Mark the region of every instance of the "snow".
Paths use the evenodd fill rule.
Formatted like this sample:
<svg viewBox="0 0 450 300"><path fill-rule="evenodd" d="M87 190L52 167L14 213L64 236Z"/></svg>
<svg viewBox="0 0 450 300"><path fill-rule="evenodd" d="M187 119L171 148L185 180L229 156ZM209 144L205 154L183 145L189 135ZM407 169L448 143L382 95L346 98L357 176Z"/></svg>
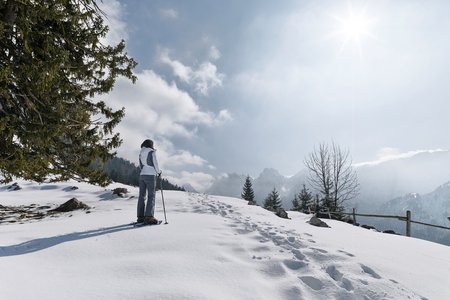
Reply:
<svg viewBox="0 0 450 300"><path fill-rule="evenodd" d="M38 220L0 224L0 287L2 299L108 299L450 299L450 247L422 240L381 233L330 220L324 220L332 228L318 228L306 223L311 216L289 211L290 220L282 219L260 207L250 206L240 199L174 191L164 191L168 225L134 228L129 223L135 220L137 189L126 187L130 192L124 199L112 195L111 189L124 186L116 183L106 189L81 183L37 184L32 182L18 181L23 190L9 192L5 186L0 188L0 205L13 206L37 204L55 207L74 197L92 207L90 213L80 210ZM160 194L157 195L156 218L164 219ZM71 190L70 186L78 186L78 190Z"/></svg>

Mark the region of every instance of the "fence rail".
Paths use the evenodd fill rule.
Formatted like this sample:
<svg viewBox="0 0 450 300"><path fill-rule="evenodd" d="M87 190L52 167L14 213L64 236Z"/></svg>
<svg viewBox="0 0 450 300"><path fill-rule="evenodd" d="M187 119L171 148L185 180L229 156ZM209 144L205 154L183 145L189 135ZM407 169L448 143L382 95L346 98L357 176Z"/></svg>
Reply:
<svg viewBox="0 0 450 300"><path fill-rule="evenodd" d="M411 211L406 211L406 216L387 215L373 214L366 214L356 213L356 209L354 207L351 213L341 212L342 213L327 212L330 216L331 219L331 214L335 215L339 215L340 214L352 216L354 224L356 224L356 216L369 217L386 218L397 219L401 221L405 221L406 223L406 236L410 237L411 235L411 223L419 224L421 225L444 229L450 230L450 227L443 226L439 225L431 224L423 222L415 221L411 219ZM450 217L448 217L448 218L450 222Z"/></svg>

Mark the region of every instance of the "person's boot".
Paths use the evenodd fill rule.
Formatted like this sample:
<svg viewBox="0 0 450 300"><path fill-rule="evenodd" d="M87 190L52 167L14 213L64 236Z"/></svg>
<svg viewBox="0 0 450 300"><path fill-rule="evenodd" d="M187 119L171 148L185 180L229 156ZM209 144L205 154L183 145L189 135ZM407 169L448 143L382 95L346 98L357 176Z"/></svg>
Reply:
<svg viewBox="0 0 450 300"><path fill-rule="evenodd" d="M158 220L156 219L152 216L146 216L144 219L144 224L149 225L154 225L158 223Z"/></svg>
<svg viewBox="0 0 450 300"><path fill-rule="evenodd" d="M144 221L144 217L137 217L137 223L143 223Z"/></svg>

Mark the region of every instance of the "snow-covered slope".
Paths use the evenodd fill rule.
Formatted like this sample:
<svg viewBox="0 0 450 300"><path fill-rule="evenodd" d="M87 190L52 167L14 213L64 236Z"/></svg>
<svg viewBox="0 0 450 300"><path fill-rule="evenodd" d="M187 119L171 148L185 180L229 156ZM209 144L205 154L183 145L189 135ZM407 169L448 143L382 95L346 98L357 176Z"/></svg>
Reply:
<svg viewBox="0 0 450 300"><path fill-rule="evenodd" d="M332 228L317 228L306 223L309 217L300 213L289 212L291 220L281 219L259 207L249 206L239 199L180 192L164 192L169 225L135 228L128 224L135 219L137 189L127 187L130 191L126 198L118 198L112 195L110 190L78 183L36 185L29 182L19 182L23 189L15 192L0 188L0 204L4 206L54 207L74 197L92 207L89 211L76 211L38 220L0 224L0 298L5 299L422 299L450 299L450 247L421 240L375 232L334 221L326 221ZM156 212L158 218L163 218L160 194L158 194ZM77 190L70 189L74 185L79 186Z"/></svg>

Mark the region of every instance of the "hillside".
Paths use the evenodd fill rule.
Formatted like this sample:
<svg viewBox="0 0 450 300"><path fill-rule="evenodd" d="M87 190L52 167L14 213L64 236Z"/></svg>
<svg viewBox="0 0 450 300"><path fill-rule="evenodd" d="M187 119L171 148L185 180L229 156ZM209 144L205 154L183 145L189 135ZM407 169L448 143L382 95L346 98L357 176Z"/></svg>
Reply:
<svg viewBox="0 0 450 300"><path fill-rule="evenodd" d="M260 207L248 206L240 199L174 191L164 192L169 225L135 228L128 224L135 219L137 188L126 187L130 192L123 198L112 195L111 189L122 185L115 184L106 189L75 182L41 185L30 182L18 181L21 190L12 191L5 186L0 188L1 221L0 228L0 259L2 267L0 282L2 299L292 299L450 299L450 286L447 281L450 270L450 247L412 238L375 232L332 220L325 220L332 228L318 228L305 222L311 217L300 213L289 212L291 220L281 219ZM90 209L58 214L46 217L46 212L73 197L92 207ZM156 208L156 218L164 218L159 193ZM5 214L6 208L22 208L22 214ZM30 219L34 212L41 211L42 219Z"/></svg>

